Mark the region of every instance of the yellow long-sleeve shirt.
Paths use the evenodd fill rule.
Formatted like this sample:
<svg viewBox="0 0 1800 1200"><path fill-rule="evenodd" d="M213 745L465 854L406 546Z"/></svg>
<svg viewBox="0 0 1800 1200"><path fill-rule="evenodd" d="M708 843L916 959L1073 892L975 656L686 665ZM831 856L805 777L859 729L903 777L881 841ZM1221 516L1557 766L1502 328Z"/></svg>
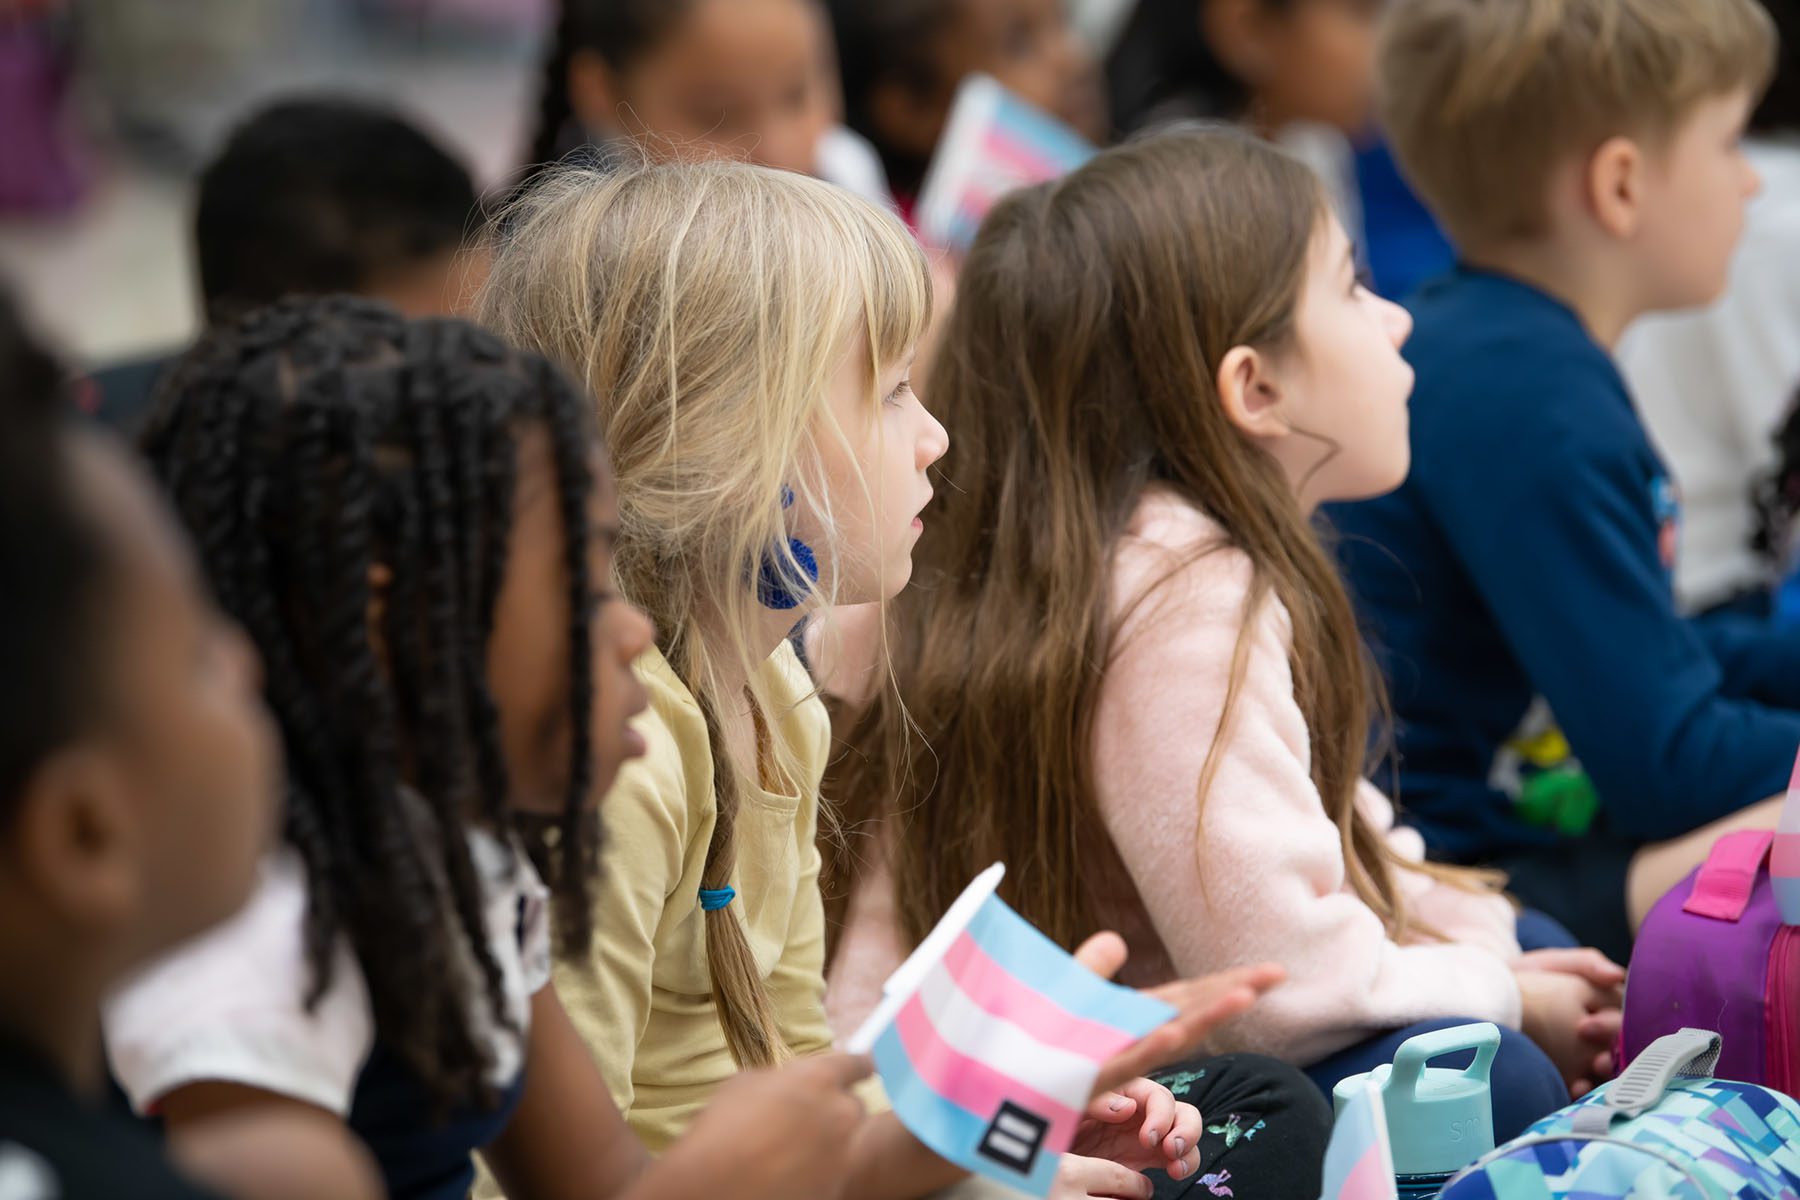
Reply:
<svg viewBox="0 0 1800 1200"><path fill-rule="evenodd" d="M710 745L700 706L660 654L652 649L637 667L650 695L650 708L637 725L647 741L647 755L627 765L601 805L606 841L596 903L594 948L586 964L559 965L555 980L560 998L593 1052L619 1107L649 1149L658 1153L679 1136L716 1088L736 1072L711 995L699 894L706 853L717 816ZM821 858L815 843L819 787L830 746L829 721L804 668L786 643L763 667L775 704L773 734L796 748L807 771L803 795L751 792L737 816L736 895L729 910L742 921L785 1040L798 1056L830 1049L832 1038L823 1013L824 921L818 881ZM861 1092L866 1104L886 1106L873 1080Z"/></svg>

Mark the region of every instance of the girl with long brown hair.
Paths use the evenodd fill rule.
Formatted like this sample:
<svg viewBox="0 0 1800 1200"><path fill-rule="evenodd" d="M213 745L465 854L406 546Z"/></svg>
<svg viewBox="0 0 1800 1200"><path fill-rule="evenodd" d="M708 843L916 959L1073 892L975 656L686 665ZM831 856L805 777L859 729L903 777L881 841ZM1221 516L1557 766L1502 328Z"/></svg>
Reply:
<svg viewBox="0 0 1800 1200"><path fill-rule="evenodd" d="M1255 959L1283 962L1292 980L1215 1039L1216 1048L1263 1051L1327 1076L1356 1069L1418 1023L1469 1017L1529 1031L1507 1039L1497 1093L1503 1125L1543 1113L1601 1072L1622 972L1591 952L1560 950L1522 958L1512 908L1489 877L1432 866L1366 774L1378 690L1344 590L1311 520L1317 504L1392 490L1407 472L1407 314L1361 288L1347 238L1306 167L1245 133L1185 129L1106 152L1068 178L1012 197L991 215L970 255L930 389L956 450L926 520L915 585L893 610L888 651L900 687L871 699L831 787L850 817L891 816L885 832L900 945L921 937L979 864L1007 860L1007 900L1064 944L1096 924L1120 929L1137 952L1126 973L1138 985ZM866 886L834 968L844 1011L881 954ZM835 873L844 897L871 842L851 837Z"/></svg>

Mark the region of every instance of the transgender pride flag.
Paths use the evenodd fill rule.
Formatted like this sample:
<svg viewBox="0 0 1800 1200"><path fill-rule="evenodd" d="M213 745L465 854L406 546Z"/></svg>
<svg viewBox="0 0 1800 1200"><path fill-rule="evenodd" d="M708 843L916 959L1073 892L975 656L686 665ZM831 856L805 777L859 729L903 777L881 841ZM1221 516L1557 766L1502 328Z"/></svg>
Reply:
<svg viewBox="0 0 1800 1200"><path fill-rule="evenodd" d="M994 895L1005 868L997 863L976 879L909 959L887 980L881 1005L847 1043L851 1052L871 1054L896 1113L914 1136L952 1163L1032 1195L1048 1196L1059 1161L1074 1135L1103 1063L1176 1015L1173 1008L1089 972Z"/></svg>
<svg viewBox="0 0 1800 1200"><path fill-rule="evenodd" d="M1780 818L1771 856L1772 885L1783 922L1789 925L1800 925L1800 759L1797 759Z"/></svg>
<svg viewBox="0 0 1800 1200"><path fill-rule="evenodd" d="M1322 1200L1396 1200L1397 1189L1381 1085L1370 1078L1365 1088L1346 1104L1338 1115L1325 1157Z"/></svg>
<svg viewBox="0 0 1800 1200"><path fill-rule="evenodd" d="M1080 134L1013 94L988 75L970 75L959 88L947 125L924 181L915 212L920 235L931 245L960 252L968 250L986 213L1009 191L1059 177L1086 162L1097 151Z"/></svg>

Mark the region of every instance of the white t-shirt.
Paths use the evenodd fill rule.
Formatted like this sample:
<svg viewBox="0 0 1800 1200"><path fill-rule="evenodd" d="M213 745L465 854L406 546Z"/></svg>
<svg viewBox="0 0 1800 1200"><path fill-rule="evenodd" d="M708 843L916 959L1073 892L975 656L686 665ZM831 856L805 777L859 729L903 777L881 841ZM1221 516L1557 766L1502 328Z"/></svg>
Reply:
<svg viewBox="0 0 1800 1200"><path fill-rule="evenodd" d="M879 205L891 208L894 202L880 157L872 145L859 134L842 125L834 125L822 135L815 151L815 170L818 177Z"/></svg>
<svg viewBox="0 0 1800 1200"><path fill-rule="evenodd" d="M1763 190L1750 204L1745 231L1724 296L1711 309L1646 317L1633 325L1619 344L1617 358L1641 414L1683 494L1683 522L1675 583L1679 601L1690 611L1714 605L1743 590L1769 583L1769 569L1749 545L1756 522L1751 496L1752 482L1777 466L1773 439L1800 384L1800 139L1750 141L1746 154L1763 179Z"/></svg>
<svg viewBox="0 0 1800 1200"><path fill-rule="evenodd" d="M310 1103L341 1116L348 1115L359 1076L374 1044L374 1021L365 979L346 940L337 946L332 984L311 1013L303 1005L312 979L304 951L303 926L307 897L303 865L296 850L285 845L265 858L253 897L235 917L132 976L107 1002L102 1016L111 1070L139 1113L150 1111L161 1099L184 1084L219 1080L251 1086ZM528 1030L530 998L550 980L548 892L522 852L479 830L468 835L474 864L486 894L484 913L489 947L501 972L508 1016L521 1035L490 1022L485 1003L473 1007L494 1051L493 1083L504 1087L518 1075L523 1063L523 1031ZM471 990L483 990L473 961L466 964Z"/></svg>

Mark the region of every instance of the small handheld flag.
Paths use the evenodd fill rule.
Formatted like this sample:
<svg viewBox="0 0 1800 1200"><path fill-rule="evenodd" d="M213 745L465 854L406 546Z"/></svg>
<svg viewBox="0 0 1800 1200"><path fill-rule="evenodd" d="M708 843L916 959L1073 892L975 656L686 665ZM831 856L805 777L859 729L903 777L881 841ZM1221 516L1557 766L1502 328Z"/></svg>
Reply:
<svg viewBox="0 0 1800 1200"><path fill-rule="evenodd" d="M1783 922L1789 925L1800 925L1800 758L1797 759L1780 817L1771 857L1771 873L1774 892Z"/></svg>
<svg viewBox="0 0 1800 1200"><path fill-rule="evenodd" d="M1005 867L995 863L968 887L924 941L884 985L883 1001L847 1043L847 1050L872 1055L896 1115L919 1140L952 1163L1031 1195L1046 1197L1105 1062L1176 1015L1168 1005L1099 978L1050 941L995 895Z"/></svg>
<svg viewBox="0 0 1800 1200"><path fill-rule="evenodd" d="M959 252L968 250L986 213L1008 192L1058 177L1086 162L1097 151L1080 134L1011 93L989 75L970 75L959 88L945 131L922 186L916 213L920 233L929 244Z"/></svg>
<svg viewBox="0 0 1800 1200"><path fill-rule="evenodd" d="M1338 1116L1326 1151L1322 1200L1397 1200L1397 1187L1381 1084L1371 1077L1365 1087L1347 1102Z"/></svg>

